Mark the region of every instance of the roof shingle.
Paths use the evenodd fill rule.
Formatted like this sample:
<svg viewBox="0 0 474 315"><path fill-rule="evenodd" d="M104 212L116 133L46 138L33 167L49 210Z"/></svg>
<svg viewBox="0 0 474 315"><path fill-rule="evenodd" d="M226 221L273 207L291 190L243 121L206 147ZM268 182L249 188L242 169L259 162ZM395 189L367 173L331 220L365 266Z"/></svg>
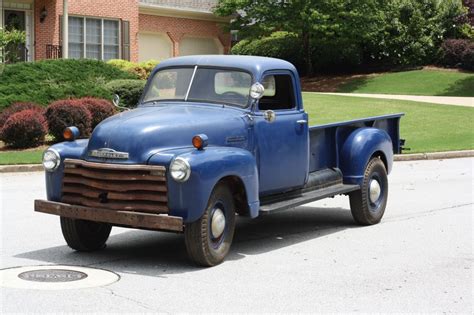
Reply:
<svg viewBox="0 0 474 315"><path fill-rule="evenodd" d="M212 12L212 8L217 5L217 0L140 0L140 3L145 4L153 5L162 6L173 8L183 9L187 9L206 12Z"/></svg>

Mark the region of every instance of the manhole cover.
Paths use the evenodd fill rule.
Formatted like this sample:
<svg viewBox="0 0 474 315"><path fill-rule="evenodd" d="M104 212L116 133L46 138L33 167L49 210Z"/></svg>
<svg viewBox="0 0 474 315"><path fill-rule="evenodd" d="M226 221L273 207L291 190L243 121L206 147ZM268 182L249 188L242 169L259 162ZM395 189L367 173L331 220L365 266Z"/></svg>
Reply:
<svg viewBox="0 0 474 315"><path fill-rule="evenodd" d="M64 282L77 281L86 278L88 274L81 272L72 270L58 269L46 269L42 270L34 270L21 273L17 276L21 279L29 281L44 282Z"/></svg>
<svg viewBox="0 0 474 315"><path fill-rule="evenodd" d="M93 268L70 266L50 266L40 266L18 267L0 270L0 287L20 288L27 289L50 290L76 289L83 288L96 287L108 285L119 280L119 276L112 272L106 270Z"/></svg>

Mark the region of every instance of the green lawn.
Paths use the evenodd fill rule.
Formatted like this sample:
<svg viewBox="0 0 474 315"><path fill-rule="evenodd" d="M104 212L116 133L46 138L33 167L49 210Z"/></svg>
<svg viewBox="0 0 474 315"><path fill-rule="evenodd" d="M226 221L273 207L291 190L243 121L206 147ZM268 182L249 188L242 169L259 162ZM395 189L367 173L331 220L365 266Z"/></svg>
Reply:
<svg viewBox="0 0 474 315"><path fill-rule="evenodd" d="M363 77L354 79L338 87L338 92L349 93L391 94L415 95L436 96L463 96L474 97L474 73L445 70L431 69L419 70L383 74L370 77Z"/></svg>
<svg viewBox="0 0 474 315"><path fill-rule="evenodd" d="M304 93L303 97L306 110L309 114L311 125L327 123L392 113L404 112L405 116L401 119L401 137L406 139L406 146L412 150L404 153L434 152L438 151L461 150L474 149L474 108L413 102L409 101L373 99L355 97L324 95L313 93Z"/></svg>
<svg viewBox="0 0 474 315"><path fill-rule="evenodd" d="M474 108L422 103L408 101L373 99L343 96L323 95L315 93L303 93L306 111L309 113L311 125L328 123L386 114L402 112L406 114L401 121L401 136L407 140L406 146L412 150L404 153L411 153L474 149ZM44 148L39 149L22 151L0 151L0 165L13 164L30 164L41 163L41 159Z"/></svg>
<svg viewBox="0 0 474 315"><path fill-rule="evenodd" d="M41 163L42 155L43 153L43 149L36 150L16 151L0 151L0 165L19 164L37 164Z"/></svg>

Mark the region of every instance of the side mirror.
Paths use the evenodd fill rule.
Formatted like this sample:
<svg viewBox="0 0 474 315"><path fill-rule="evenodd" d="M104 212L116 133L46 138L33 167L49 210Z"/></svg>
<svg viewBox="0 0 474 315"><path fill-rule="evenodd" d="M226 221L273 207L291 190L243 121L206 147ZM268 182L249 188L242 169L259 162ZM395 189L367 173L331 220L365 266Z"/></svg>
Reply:
<svg viewBox="0 0 474 315"><path fill-rule="evenodd" d="M118 105L120 104L120 96L118 94L114 94L112 102L113 102L113 105L119 109L126 110L130 110L129 108Z"/></svg>
<svg viewBox="0 0 474 315"><path fill-rule="evenodd" d="M271 123L276 120L276 115L274 111L272 110L266 110L263 114L264 119L270 123Z"/></svg>
<svg viewBox="0 0 474 315"><path fill-rule="evenodd" d="M120 96L118 94L114 94L113 96L113 100L112 101L114 105L114 106L119 107L121 106L119 106L120 100Z"/></svg>

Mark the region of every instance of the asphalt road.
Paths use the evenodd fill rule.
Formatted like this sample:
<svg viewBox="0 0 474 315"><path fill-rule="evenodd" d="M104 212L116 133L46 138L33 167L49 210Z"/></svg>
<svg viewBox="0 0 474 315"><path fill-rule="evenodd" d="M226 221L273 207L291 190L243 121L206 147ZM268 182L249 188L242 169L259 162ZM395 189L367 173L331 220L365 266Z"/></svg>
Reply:
<svg viewBox="0 0 474 315"><path fill-rule="evenodd" d="M39 173L1 174L1 268L32 265L61 264L102 268L119 273L121 280L105 287L53 291L1 288L0 313L21 312L289 312L440 312L473 313L473 176L474 158L439 161L397 162L389 180L391 186L386 214L381 224L368 227L355 226L350 215L348 198L342 197L320 201L296 209L251 220L238 220L235 240L228 260L217 267L206 269L194 267L187 259L182 235L120 229L115 229L104 251L93 253L76 253L64 245L57 217L33 212L33 199L45 197L43 175Z"/></svg>

